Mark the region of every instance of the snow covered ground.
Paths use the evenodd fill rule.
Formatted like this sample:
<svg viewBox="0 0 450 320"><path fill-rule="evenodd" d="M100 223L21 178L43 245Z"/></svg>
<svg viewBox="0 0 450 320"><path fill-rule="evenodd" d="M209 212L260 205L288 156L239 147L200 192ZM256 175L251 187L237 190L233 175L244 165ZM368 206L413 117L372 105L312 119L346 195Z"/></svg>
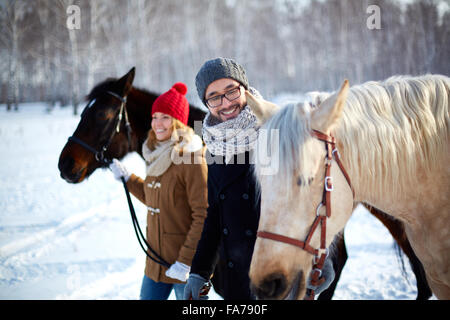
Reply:
<svg viewBox="0 0 450 320"><path fill-rule="evenodd" d="M4 104L0 106L0 299L138 299L145 258L135 238L122 185L113 178L112 173L106 170L97 170L87 181L77 185L68 184L60 178L57 166L59 153L79 121L79 117L74 117L70 108L56 108L52 114L46 114L44 104L22 104L19 112L7 112ZM407 280L403 277L393 247L393 241L387 230L363 208L358 207L345 229L349 257L333 299L414 299L416 295L415 279L406 260ZM145 176L144 163L136 153L125 158L124 163L128 168L141 176ZM134 198L134 203L141 226L145 226L146 208ZM213 291L209 299L221 299ZM173 292L169 299L175 299Z"/></svg>

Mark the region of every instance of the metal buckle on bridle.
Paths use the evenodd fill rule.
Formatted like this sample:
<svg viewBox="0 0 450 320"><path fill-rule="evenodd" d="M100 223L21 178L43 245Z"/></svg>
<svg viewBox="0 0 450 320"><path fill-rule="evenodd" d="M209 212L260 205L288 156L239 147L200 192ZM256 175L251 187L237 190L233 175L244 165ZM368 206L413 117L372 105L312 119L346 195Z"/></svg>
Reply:
<svg viewBox="0 0 450 320"><path fill-rule="evenodd" d="M105 147L101 147L103 148L99 151L95 152L94 156L97 161L99 162L103 162L104 160L104 153L106 150L106 148Z"/></svg>
<svg viewBox="0 0 450 320"><path fill-rule="evenodd" d="M313 273L317 271L318 273L319 271L318 279L321 278L323 271L322 273L322 269L316 268L315 268L311 270L311 273Z"/></svg>
<svg viewBox="0 0 450 320"><path fill-rule="evenodd" d="M316 209L316 214L317 218L319 215L319 211L322 206L323 206L323 202L320 202Z"/></svg>
<svg viewBox="0 0 450 320"><path fill-rule="evenodd" d="M330 192L334 190L333 181L333 177L331 176L326 176L325 179L324 184L325 182L325 190ZM327 182L330 181L331 187L328 187Z"/></svg>
<svg viewBox="0 0 450 320"><path fill-rule="evenodd" d="M332 155L334 155L335 151L336 153L338 158L340 158L340 154L339 150L335 147L332 151Z"/></svg>

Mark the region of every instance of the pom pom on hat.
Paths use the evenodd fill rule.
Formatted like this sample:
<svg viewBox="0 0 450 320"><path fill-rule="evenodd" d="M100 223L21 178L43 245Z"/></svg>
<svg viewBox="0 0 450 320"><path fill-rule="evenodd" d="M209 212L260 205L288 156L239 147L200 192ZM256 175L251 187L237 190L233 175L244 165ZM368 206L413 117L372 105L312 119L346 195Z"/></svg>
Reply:
<svg viewBox="0 0 450 320"><path fill-rule="evenodd" d="M173 85L171 89L164 93L159 96L155 101L152 106L152 116L155 112L159 112L167 114L187 125L189 112L189 104L185 96L187 92L187 87L183 82L178 82Z"/></svg>
<svg viewBox="0 0 450 320"><path fill-rule="evenodd" d="M187 86L185 84L181 82L179 82L175 83L172 87L174 89L179 93L183 95L186 95L187 91Z"/></svg>

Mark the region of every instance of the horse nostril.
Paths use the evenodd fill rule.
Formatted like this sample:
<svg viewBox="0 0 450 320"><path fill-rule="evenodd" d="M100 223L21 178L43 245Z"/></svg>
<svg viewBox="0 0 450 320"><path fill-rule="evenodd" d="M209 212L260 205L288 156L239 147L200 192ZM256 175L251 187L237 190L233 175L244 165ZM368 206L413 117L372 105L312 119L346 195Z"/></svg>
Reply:
<svg viewBox="0 0 450 320"><path fill-rule="evenodd" d="M287 287L287 282L286 278L283 274L279 273L275 273L266 277L261 284L257 287L253 286L252 288L257 297L261 299L275 299L280 297L285 291Z"/></svg>
<svg viewBox="0 0 450 320"><path fill-rule="evenodd" d="M63 157L65 158L61 158L58 164L58 167L60 171L60 175L62 179L63 179L70 183L78 183L81 176L84 169L74 173L73 170L74 170L75 162L73 158L71 157Z"/></svg>
<svg viewBox="0 0 450 320"><path fill-rule="evenodd" d="M72 157L63 157L65 158L61 158L59 162L58 167L61 173L62 174L66 175L70 175L73 167L74 165L74 161Z"/></svg>

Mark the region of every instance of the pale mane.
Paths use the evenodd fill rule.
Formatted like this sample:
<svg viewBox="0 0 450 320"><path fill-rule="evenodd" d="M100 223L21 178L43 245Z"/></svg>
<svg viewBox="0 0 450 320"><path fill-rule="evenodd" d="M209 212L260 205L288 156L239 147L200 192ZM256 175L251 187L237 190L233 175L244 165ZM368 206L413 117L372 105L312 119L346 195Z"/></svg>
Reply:
<svg viewBox="0 0 450 320"><path fill-rule="evenodd" d="M367 184L374 193L381 194L385 192L402 192L402 186L413 183L418 169L431 170L438 164L438 156L447 151L450 123L448 106L450 91L450 79L444 76L426 75L418 77L401 76L392 77L382 82L369 82L350 88L342 119L335 131L335 135L342 147L341 155L345 164L351 168L352 175L358 175L359 182ZM279 130L280 141L280 169L274 178L289 186L293 185L296 172L301 171L302 161L308 161L304 143L310 136L310 111L312 107L306 104L289 104L266 122L262 128ZM258 162L256 158L255 169L258 179ZM318 99L316 94L313 98L312 105ZM326 98L327 94L320 94L320 99Z"/></svg>
<svg viewBox="0 0 450 320"><path fill-rule="evenodd" d="M289 198L292 196L292 186L296 181L298 172L302 170L302 165L306 162L304 158L308 152L300 152L300 146L303 146L305 141L310 135L309 113L312 106L308 103L303 104L289 103L267 121L260 129L260 134L263 130L267 130L268 137L265 145L258 143L256 148L255 157L255 164L254 168L256 179L259 183L263 177L270 179L283 189L283 194ZM266 151L260 151L261 147L267 150L271 148L270 143L272 143L272 135L278 131L278 139L279 152L278 156L279 162L279 167L275 174L269 175L263 174L264 169L259 158Z"/></svg>

